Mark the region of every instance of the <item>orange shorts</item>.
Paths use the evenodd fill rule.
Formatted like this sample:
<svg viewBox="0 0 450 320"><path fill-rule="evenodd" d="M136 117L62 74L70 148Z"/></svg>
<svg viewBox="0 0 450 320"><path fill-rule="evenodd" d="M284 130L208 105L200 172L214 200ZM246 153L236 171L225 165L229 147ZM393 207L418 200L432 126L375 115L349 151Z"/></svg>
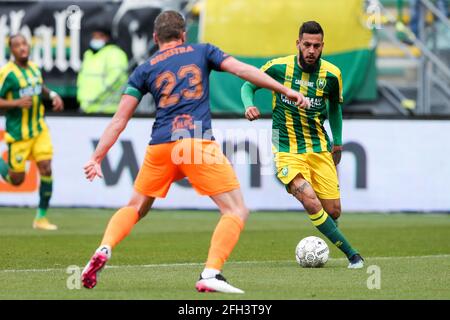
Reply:
<svg viewBox="0 0 450 320"><path fill-rule="evenodd" d="M136 190L142 194L152 197L165 198L172 182L187 177L192 186L199 194L211 196L230 191L236 189L240 186L233 169L230 163L220 149L217 143L209 140L195 139L183 139L178 141L148 146L144 162L137 176L134 186Z"/></svg>

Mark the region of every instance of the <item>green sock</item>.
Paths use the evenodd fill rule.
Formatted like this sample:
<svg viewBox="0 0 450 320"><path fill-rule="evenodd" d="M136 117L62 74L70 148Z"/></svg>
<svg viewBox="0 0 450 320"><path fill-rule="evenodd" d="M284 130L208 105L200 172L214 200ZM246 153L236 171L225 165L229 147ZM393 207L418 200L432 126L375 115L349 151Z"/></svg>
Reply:
<svg viewBox="0 0 450 320"><path fill-rule="evenodd" d="M40 197L39 206L37 212L36 219L44 218L46 216L47 210L49 206L50 199L52 195L52 177L50 176L41 176L40 181L39 195Z"/></svg>
<svg viewBox="0 0 450 320"><path fill-rule="evenodd" d="M0 174L6 182L10 183L10 178L8 172L9 174L9 168L8 164L4 161L4 159L0 157Z"/></svg>
<svg viewBox="0 0 450 320"><path fill-rule="evenodd" d="M312 222L317 229L324 235L334 244L349 258L358 252L353 248L336 225L332 218L322 209L322 210L315 214L309 216Z"/></svg>
<svg viewBox="0 0 450 320"><path fill-rule="evenodd" d="M37 211L36 215L36 219L38 219L45 218L47 213L47 210L45 209L38 208Z"/></svg>
<svg viewBox="0 0 450 320"><path fill-rule="evenodd" d="M339 228L339 224L338 219L336 219L332 218L337 228L338 226Z"/></svg>

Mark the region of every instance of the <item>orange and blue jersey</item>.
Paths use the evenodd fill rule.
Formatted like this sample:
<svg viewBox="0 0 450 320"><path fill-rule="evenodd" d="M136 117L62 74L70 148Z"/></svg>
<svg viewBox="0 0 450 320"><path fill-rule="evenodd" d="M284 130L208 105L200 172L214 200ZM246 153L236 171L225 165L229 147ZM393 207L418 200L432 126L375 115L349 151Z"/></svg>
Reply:
<svg viewBox="0 0 450 320"><path fill-rule="evenodd" d="M211 133L211 116L209 102L209 75L212 70L221 71L220 65L229 56L218 48L210 44L184 44L173 48L157 52L144 63L137 67L131 75L124 93L135 97L139 100L147 93L152 94L156 105L156 118L153 126L150 144L160 144L178 140L182 138L192 138L213 139Z"/></svg>

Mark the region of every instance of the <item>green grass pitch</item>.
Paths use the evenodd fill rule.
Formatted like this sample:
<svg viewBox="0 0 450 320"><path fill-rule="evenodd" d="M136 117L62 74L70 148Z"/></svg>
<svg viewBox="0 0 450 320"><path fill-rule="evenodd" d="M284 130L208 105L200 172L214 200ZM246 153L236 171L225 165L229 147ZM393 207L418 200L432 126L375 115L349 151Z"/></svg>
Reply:
<svg viewBox="0 0 450 320"><path fill-rule="evenodd" d="M201 211L154 211L138 224L128 238L116 248L106 270L102 272L97 287L92 290L76 289L75 271L67 273L67 266L84 266L98 245L112 210L82 209L51 209L50 217L61 229L56 232L35 231L31 227L34 209L0 208L0 299L242 299L450 299L450 214L393 214L389 215L368 213L346 214L340 219L340 226L347 237L366 259L366 268L358 270L348 270L343 254L330 244L331 258L323 269L303 269L297 265L294 255L295 246L301 238L312 235L323 237L312 225L304 213L284 212L257 212L252 214L237 246L224 269L224 274L232 284L246 291L244 295L213 294L197 293L194 286L206 258L211 234L218 219L217 212ZM373 275L367 268L372 265L379 266L381 289L367 289L368 278ZM68 290L68 283L75 288Z"/></svg>

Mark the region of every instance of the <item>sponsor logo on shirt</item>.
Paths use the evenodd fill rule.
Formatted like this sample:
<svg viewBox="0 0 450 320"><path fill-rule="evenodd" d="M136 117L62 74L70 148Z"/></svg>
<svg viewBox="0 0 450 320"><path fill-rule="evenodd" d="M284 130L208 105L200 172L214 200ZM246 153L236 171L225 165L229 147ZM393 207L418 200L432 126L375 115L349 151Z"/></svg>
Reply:
<svg viewBox="0 0 450 320"><path fill-rule="evenodd" d="M324 103L324 98L322 97L316 97L312 98L310 97L306 97L310 104L310 109L317 107L321 107ZM288 99L285 95L281 95L281 99L283 103L291 106L295 106L295 102L292 101Z"/></svg>
<svg viewBox="0 0 450 320"><path fill-rule="evenodd" d="M195 129L195 125L194 125L192 116L187 114L183 114L175 117L172 123L172 132L176 131L177 130L182 130L184 129L191 130Z"/></svg>
<svg viewBox="0 0 450 320"><path fill-rule="evenodd" d="M306 81L298 79L296 79L295 82L295 84L302 86L310 87L314 87L314 82Z"/></svg>
<svg viewBox="0 0 450 320"><path fill-rule="evenodd" d="M23 88L20 89L19 92L20 97L28 96L32 96L39 95L42 93L42 87L41 85L38 85L34 86L30 86Z"/></svg>

